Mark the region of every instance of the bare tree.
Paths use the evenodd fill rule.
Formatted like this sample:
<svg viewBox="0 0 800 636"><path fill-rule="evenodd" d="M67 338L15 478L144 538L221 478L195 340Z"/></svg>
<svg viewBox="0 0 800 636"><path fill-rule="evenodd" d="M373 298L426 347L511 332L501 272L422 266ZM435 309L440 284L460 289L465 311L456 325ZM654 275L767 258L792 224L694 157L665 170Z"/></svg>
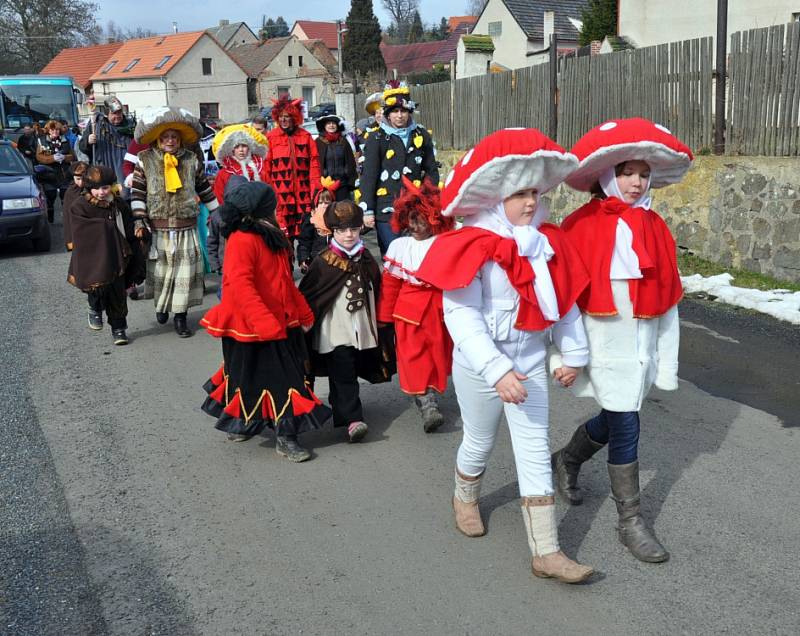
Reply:
<svg viewBox="0 0 800 636"><path fill-rule="evenodd" d="M94 17L97 8L95 4L81 0L0 0L0 45L4 51L0 61L0 72L5 73L37 72L64 48L79 46L96 41L98 31Z"/></svg>
<svg viewBox="0 0 800 636"><path fill-rule="evenodd" d="M479 16L487 4L488 0L467 0L465 10L467 11L468 15Z"/></svg>
<svg viewBox="0 0 800 636"><path fill-rule="evenodd" d="M398 32L398 38L401 42L405 42L410 27L413 21L414 13L418 11L419 5L419 0L381 0L382 5L392 17L393 23L396 27Z"/></svg>

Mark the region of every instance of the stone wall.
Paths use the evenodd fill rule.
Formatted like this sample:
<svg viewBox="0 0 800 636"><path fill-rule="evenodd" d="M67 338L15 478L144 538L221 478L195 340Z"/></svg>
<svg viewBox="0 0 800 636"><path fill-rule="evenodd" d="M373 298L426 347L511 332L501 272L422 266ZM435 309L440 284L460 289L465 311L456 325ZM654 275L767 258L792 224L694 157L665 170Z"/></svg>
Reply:
<svg viewBox="0 0 800 636"><path fill-rule="evenodd" d="M765 274L788 281L800 282L800 158L704 156L696 158L695 164L682 183L654 192L654 208L668 223L680 248L720 264ZM587 196L562 185L548 195L552 213L552 220L556 222L587 201ZM439 153L443 177L463 153L447 151Z"/></svg>

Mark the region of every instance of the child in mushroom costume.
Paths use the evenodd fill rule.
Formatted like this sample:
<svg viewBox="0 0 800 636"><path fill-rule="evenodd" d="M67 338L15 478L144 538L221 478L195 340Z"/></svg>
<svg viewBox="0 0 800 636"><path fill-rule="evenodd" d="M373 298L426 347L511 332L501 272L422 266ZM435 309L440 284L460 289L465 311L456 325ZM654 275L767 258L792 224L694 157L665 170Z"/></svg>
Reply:
<svg viewBox="0 0 800 636"><path fill-rule="evenodd" d="M161 325L167 322L170 312L174 312L174 327L178 336L184 338L193 335L187 325L187 309L201 304L204 291L204 267L197 228L198 198L212 211L219 206L205 175L203 162L187 147L198 140L202 131L198 120L186 110L173 107L150 109L140 118L135 131L137 143L150 144L149 148L138 153L138 161L133 174L131 196L137 238L143 238L148 232L153 234L145 284L145 298L154 298L157 320Z"/></svg>
<svg viewBox="0 0 800 636"><path fill-rule="evenodd" d="M248 181L254 181L269 182L269 170L266 158L268 149L266 138L249 124L238 124L225 127L216 134L212 146L212 152L221 167L214 181L214 192L219 203L223 203L226 184L232 175L240 175Z"/></svg>
<svg viewBox="0 0 800 636"><path fill-rule="evenodd" d="M279 222L291 243L298 237L304 213L310 212L315 193L319 189L321 176L316 145L310 133L302 128L303 118L301 110L301 100L293 100L285 94L277 100L273 100L272 116L277 125L266 134L269 146L268 179L275 191L278 201L276 213Z"/></svg>
<svg viewBox="0 0 800 636"><path fill-rule="evenodd" d="M679 327L677 305L683 294L677 266L676 244L665 222L650 207L649 188L659 188L680 181L693 163L692 152L662 126L641 118L608 121L585 134L571 150L582 163L566 181L572 188L593 193L593 199L567 217L561 226L587 267L592 282L578 300L592 353L586 374L572 386L576 395L594 397L602 411L577 429L568 444L551 458L560 494L573 505L583 502L577 479L581 465L608 443L608 472L619 518L617 527L620 541L642 562L664 562L670 556L646 526L640 514L638 446L640 424L638 412L644 398L653 384L664 390L677 390Z"/></svg>
<svg viewBox="0 0 800 636"><path fill-rule="evenodd" d="M444 324L441 291L419 280L415 274L438 235L454 228L454 218L442 216L439 188L426 179L419 188L404 177L405 190L395 202L392 223L394 232L409 234L393 240L385 256L378 315L378 323L395 324L398 371L401 390L413 396L423 421L423 429L429 433L438 428L444 421L437 404L436 393L442 394L446 389L452 362L453 344Z"/></svg>
<svg viewBox="0 0 800 636"><path fill-rule="evenodd" d="M523 517L532 554L531 565L534 575L573 584L587 579L594 570L569 559L559 548L548 439L548 381L545 363L546 341L551 337L563 355L563 364L552 373L563 386L570 386L589 359L586 338L575 301L589 283L585 269L557 227L544 223L549 213L538 198L557 185L578 166L576 158L535 129L503 129L486 137L459 161L448 176L441 196L444 216L464 216L464 228L437 237L415 277L444 290L444 319L455 345L452 374L463 422L463 439L456 458L454 508L457 528L468 537L481 536L486 532L477 507L481 484L503 413L509 425L517 469Z"/></svg>

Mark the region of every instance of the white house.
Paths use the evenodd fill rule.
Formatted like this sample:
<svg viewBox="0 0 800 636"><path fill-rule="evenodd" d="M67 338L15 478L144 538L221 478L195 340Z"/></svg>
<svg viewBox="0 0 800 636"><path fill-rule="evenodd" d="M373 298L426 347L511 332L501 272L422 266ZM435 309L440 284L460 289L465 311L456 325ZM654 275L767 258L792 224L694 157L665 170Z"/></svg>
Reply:
<svg viewBox="0 0 800 636"><path fill-rule="evenodd" d="M238 45L256 43L259 39L253 32L245 22L236 22L232 23L226 19L221 19L216 27L207 28L206 31L216 39L226 50Z"/></svg>
<svg viewBox="0 0 800 636"><path fill-rule="evenodd" d="M242 121L248 117L247 96L247 74L243 69L214 38L203 30L127 41L107 59L106 63L92 77L96 101L101 101L109 96L115 96L133 112L143 108L167 105L185 108L197 116L218 119L228 122Z"/></svg>
<svg viewBox="0 0 800 636"><path fill-rule="evenodd" d="M230 52L244 69L255 85L250 94L251 106L264 107L270 105L270 100L278 98L280 94L287 93L296 98L303 98L310 107L321 102L333 102L336 77L336 62L323 41L317 40L301 40L291 35L287 37L274 38L255 44L244 45L232 48Z"/></svg>
<svg viewBox="0 0 800 636"><path fill-rule="evenodd" d="M710 36L714 37L716 33L717 0L627 0L618 0L618 34L626 39L637 47L643 47ZM764 0L752 1L736 0L728 3L728 33L764 27L800 20L800 0Z"/></svg>
<svg viewBox="0 0 800 636"><path fill-rule="evenodd" d="M458 42L456 50L456 64L455 75L457 79L486 74L490 70L494 49L494 45L490 36L486 35L462 35Z"/></svg>
<svg viewBox="0 0 800 636"><path fill-rule="evenodd" d="M576 49L578 45L578 32L582 9L588 4L588 0L489 0L480 15L471 33L491 36L494 45L493 62L509 69L523 68L545 60L540 53L549 47L550 35L554 32L558 37L558 47L560 51L568 51Z"/></svg>

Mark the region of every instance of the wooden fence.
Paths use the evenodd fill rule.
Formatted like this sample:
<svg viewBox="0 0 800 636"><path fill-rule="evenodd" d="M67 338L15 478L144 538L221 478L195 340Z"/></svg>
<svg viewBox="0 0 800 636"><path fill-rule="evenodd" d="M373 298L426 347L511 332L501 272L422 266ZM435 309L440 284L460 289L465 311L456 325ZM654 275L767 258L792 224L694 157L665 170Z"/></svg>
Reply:
<svg viewBox="0 0 800 636"><path fill-rule="evenodd" d="M728 154L795 156L800 153L800 22L732 34L731 42L728 93L726 149Z"/></svg>

